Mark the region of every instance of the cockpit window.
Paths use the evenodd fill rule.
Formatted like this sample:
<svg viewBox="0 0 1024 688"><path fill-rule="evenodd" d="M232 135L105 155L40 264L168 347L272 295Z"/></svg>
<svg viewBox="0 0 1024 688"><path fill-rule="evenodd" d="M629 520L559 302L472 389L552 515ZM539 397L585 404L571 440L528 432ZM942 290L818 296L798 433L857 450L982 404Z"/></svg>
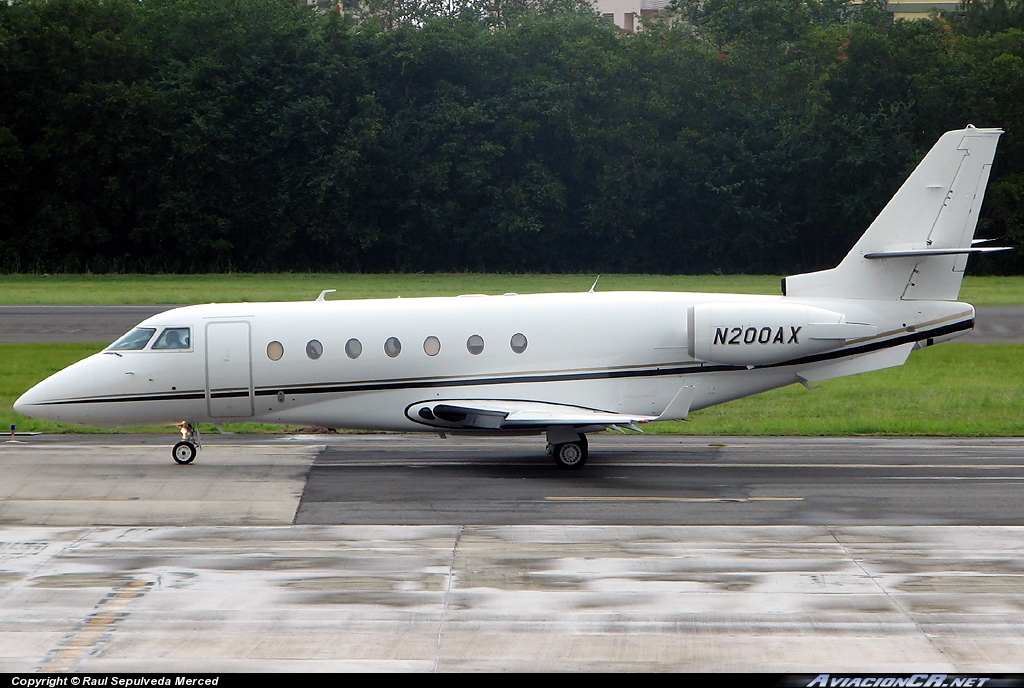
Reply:
<svg viewBox="0 0 1024 688"><path fill-rule="evenodd" d="M157 340L153 345L152 349L186 349L190 348L190 328L186 327L168 328L163 331Z"/></svg>
<svg viewBox="0 0 1024 688"><path fill-rule="evenodd" d="M119 351L120 350L140 350L144 348L156 332L155 328L136 328L128 333L108 347L107 350Z"/></svg>

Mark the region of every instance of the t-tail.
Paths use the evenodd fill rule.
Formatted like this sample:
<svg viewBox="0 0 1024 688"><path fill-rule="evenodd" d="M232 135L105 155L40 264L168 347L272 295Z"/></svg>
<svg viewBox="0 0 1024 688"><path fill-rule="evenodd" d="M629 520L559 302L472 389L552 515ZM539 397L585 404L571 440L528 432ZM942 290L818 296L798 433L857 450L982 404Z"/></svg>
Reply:
<svg viewBox="0 0 1024 688"><path fill-rule="evenodd" d="M783 282L784 294L794 297L833 297L880 300L932 300L953 301L957 299L968 257L973 253L1008 250L1002 247L979 247L973 238L1001 129L968 128L947 132L941 137L839 265L832 269L786 277Z"/></svg>

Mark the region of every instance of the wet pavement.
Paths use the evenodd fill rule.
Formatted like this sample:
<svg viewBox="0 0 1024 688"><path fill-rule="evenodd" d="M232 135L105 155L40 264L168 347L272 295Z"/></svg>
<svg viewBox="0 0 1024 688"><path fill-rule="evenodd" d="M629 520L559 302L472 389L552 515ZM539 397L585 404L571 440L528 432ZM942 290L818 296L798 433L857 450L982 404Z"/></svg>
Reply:
<svg viewBox="0 0 1024 688"><path fill-rule="evenodd" d="M194 465L177 466L170 459L171 436L29 437L0 444L0 672L546 671L857 672L1023 672L1024 658L1024 525L983 525L999 513L998 490L1024 482L1024 440L593 437L589 466L573 474L547 467L538 438L480 440L398 435L310 437L209 437ZM329 525L296 525L315 490L325 508L331 488L315 473L376 466L378 480L357 482L365 507L349 492L336 496ZM783 496L806 523L780 526L770 508L749 525L700 525L701 514L760 508ZM554 523L539 502L573 496L589 524L570 508L561 513L575 522ZM748 478L755 464L787 473L784 495ZM651 508L677 508L675 526L643 523L644 499ZM508 516L505 524L476 521L483 499ZM440 504L433 523L398 525L406 511L424 513ZM848 509L824 510L812 500L845 491ZM418 493L388 470L421 474ZM694 483L663 479L688 471L710 472ZM345 514L374 515L374 523L345 523Z"/></svg>

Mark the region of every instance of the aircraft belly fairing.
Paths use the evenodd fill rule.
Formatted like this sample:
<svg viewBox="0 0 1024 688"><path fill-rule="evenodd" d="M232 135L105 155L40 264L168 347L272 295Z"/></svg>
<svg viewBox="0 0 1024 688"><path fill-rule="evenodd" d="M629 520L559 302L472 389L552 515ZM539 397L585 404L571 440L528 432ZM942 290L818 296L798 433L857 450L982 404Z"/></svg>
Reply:
<svg viewBox="0 0 1024 688"><path fill-rule="evenodd" d="M553 425L592 426L606 426L631 425L655 420L657 416L623 414L576 406L544 402L513 400L455 399L440 400L414 403L406 409L406 416L414 422L440 429L543 429Z"/></svg>

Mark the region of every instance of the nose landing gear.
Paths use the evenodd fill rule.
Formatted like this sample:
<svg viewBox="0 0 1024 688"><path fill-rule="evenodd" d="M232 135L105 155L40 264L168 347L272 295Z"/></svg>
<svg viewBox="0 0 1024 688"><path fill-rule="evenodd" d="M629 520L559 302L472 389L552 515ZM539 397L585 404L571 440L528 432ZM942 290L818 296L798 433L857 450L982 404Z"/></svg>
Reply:
<svg viewBox="0 0 1024 688"><path fill-rule="evenodd" d="M181 465L190 464L195 458L197 453L197 449L202 447L197 425L187 422L183 422L178 426L181 433L182 440L175 444L172 453L175 462Z"/></svg>

